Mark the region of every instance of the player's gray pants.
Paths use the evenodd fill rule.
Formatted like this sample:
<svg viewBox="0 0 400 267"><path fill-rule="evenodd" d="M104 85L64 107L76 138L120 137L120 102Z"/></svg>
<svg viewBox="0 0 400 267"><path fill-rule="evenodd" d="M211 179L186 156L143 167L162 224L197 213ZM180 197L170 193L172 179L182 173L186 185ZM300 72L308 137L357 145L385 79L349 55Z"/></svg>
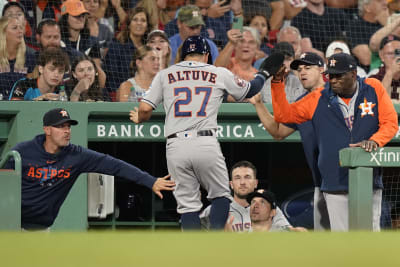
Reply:
<svg viewBox="0 0 400 267"><path fill-rule="evenodd" d="M325 199L322 192L321 192L319 187L315 187L314 190L314 201L313 205L314 209L313 208L314 216L313 214L314 222L314 231L316 231L329 230L330 228L329 216L327 207Z"/></svg>
<svg viewBox="0 0 400 267"><path fill-rule="evenodd" d="M168 170L176 184L175 189L173 193L177 202L177 212L181 214L183 213L199 211L202 207L200 185L208 192L207 198L211 200L218 197L225 197L232 200L229 187L229 178L224 157L221 151L220 146L216 138L212 136L201 136L197 137L180 137L167 139L166 152Z"/></svg>
<svg viewBox="0 0 400 267"><path fill-rule="evenodd" d="M348 231L349 229L348 194L333 194L325 192L323 194L326 201L329 214L329 218L332 231ZM378 189L373 191L373 227L373 231L380 231L381 202L382 202L382 189Z"/></svg>

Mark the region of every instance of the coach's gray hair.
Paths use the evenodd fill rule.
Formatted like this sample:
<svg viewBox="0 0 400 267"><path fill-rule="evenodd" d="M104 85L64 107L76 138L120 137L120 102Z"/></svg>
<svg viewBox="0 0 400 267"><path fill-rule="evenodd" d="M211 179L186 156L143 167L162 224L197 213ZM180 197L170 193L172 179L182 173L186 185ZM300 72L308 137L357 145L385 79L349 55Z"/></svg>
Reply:
<svg viewBox="0 0 400 267"><path fill-rule="evenodd" d="M289 26L285 27L278 32L277 37L277 41L280 42L281 36L283 34L289 32L293 32L298 36L298 40L301 40L302 39L301 34L298 28L297 28L293 26Z"/></svg>
<svg viewBox="0 0 400 267"><path fill-rule="evenodd" d="M364 13L364 5L370 4L369 3L373 0L358 0L358 13L360 17L362 17Z"/></svg>
<svg viewBox="0 0 400 267"><path fill-rule="evenodd" d="M255 40L258 46L262 45L261 44L261 40L260 35L257 29L253 28L254 27L244 26L243 28L243 32L247 32L246 31L251 33L251 34Z"/></svg>

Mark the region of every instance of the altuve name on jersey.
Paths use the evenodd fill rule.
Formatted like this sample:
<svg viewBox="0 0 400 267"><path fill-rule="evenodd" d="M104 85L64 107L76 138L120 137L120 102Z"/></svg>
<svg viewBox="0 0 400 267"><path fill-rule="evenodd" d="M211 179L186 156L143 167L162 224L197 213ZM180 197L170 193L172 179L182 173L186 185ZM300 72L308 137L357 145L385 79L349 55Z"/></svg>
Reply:
<svg viewBox="0 0 400 267"><path fill-rule="evenodd" d="M180 81L194 80L198 80L207 81L214 84L216 83L217 74L206 71L194 70L185 70L183 71L177 71L174 73L168 73L169 84L171 84Z"/></svg>

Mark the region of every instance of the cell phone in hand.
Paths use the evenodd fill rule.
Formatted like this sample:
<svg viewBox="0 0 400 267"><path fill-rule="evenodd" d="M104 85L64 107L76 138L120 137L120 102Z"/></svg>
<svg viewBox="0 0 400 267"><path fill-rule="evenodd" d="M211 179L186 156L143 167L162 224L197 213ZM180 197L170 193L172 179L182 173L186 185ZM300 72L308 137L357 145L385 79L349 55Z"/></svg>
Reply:
<svg viewBox="0 0 400 267"><path fill-rule="evenodd" d="M239 17L235 17L233 18L232 29L238 29L242 31L243 29L243 17L241 16Z"/></svg>

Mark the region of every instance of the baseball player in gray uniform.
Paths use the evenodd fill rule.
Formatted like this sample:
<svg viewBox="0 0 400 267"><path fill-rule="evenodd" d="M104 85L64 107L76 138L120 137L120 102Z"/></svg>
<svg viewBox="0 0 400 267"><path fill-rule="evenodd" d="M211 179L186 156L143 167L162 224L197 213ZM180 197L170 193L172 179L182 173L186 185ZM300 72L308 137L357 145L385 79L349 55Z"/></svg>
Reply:
<svg viewBox="0 0 400 267"><path fill-rule="evenodd" d="M183 230L195 230L201 228L199 213L202 207L200 185L208 192L207 198L211 201L210 219L211 229L215 230L224 228L228 215L231 198L229 187L229 180L225 161L215 134L217 126L217 113L225 92L229 93L238 101L251 97L260 91L266 79L277 71L283 63L283 55L279 54L272 55L263 62L261 70L250 83L235 76L227 69L207 64L210 60L209 56L210 52L209 47L205 39L199 36L193 36L186 39L180 49L180 57L182 61L157 73L152 83L150 92L141 102L139 106L130 112L130 119L136 123L147 121L151 116L153 110L162 102L166 115L164 133L167 139L166 146L166 153L168 170L176 184L174 195L177 202L177 210L181 217L181 225Z"/></svg>
<svg viewBox="0 0 400 267"><path fill-rule="evenodd" d="M248 195L254 192L258 184L258 180L256 177L257 171L255 166L250 161L239 161L233 165L230 172L231 176L230 186L233 192L233 200L230 205L229 216L228 221L232 231L239 232L246 232L251 231L250 204L247 201ZM283 229L287 229L292 226L287 220L280 208L276 205L276 213L272 220L272 225L271 229L278 231ZM210 227L209 217L210 213L210 206L208 206L200 215L202 226L207 229Z"/></svg>

